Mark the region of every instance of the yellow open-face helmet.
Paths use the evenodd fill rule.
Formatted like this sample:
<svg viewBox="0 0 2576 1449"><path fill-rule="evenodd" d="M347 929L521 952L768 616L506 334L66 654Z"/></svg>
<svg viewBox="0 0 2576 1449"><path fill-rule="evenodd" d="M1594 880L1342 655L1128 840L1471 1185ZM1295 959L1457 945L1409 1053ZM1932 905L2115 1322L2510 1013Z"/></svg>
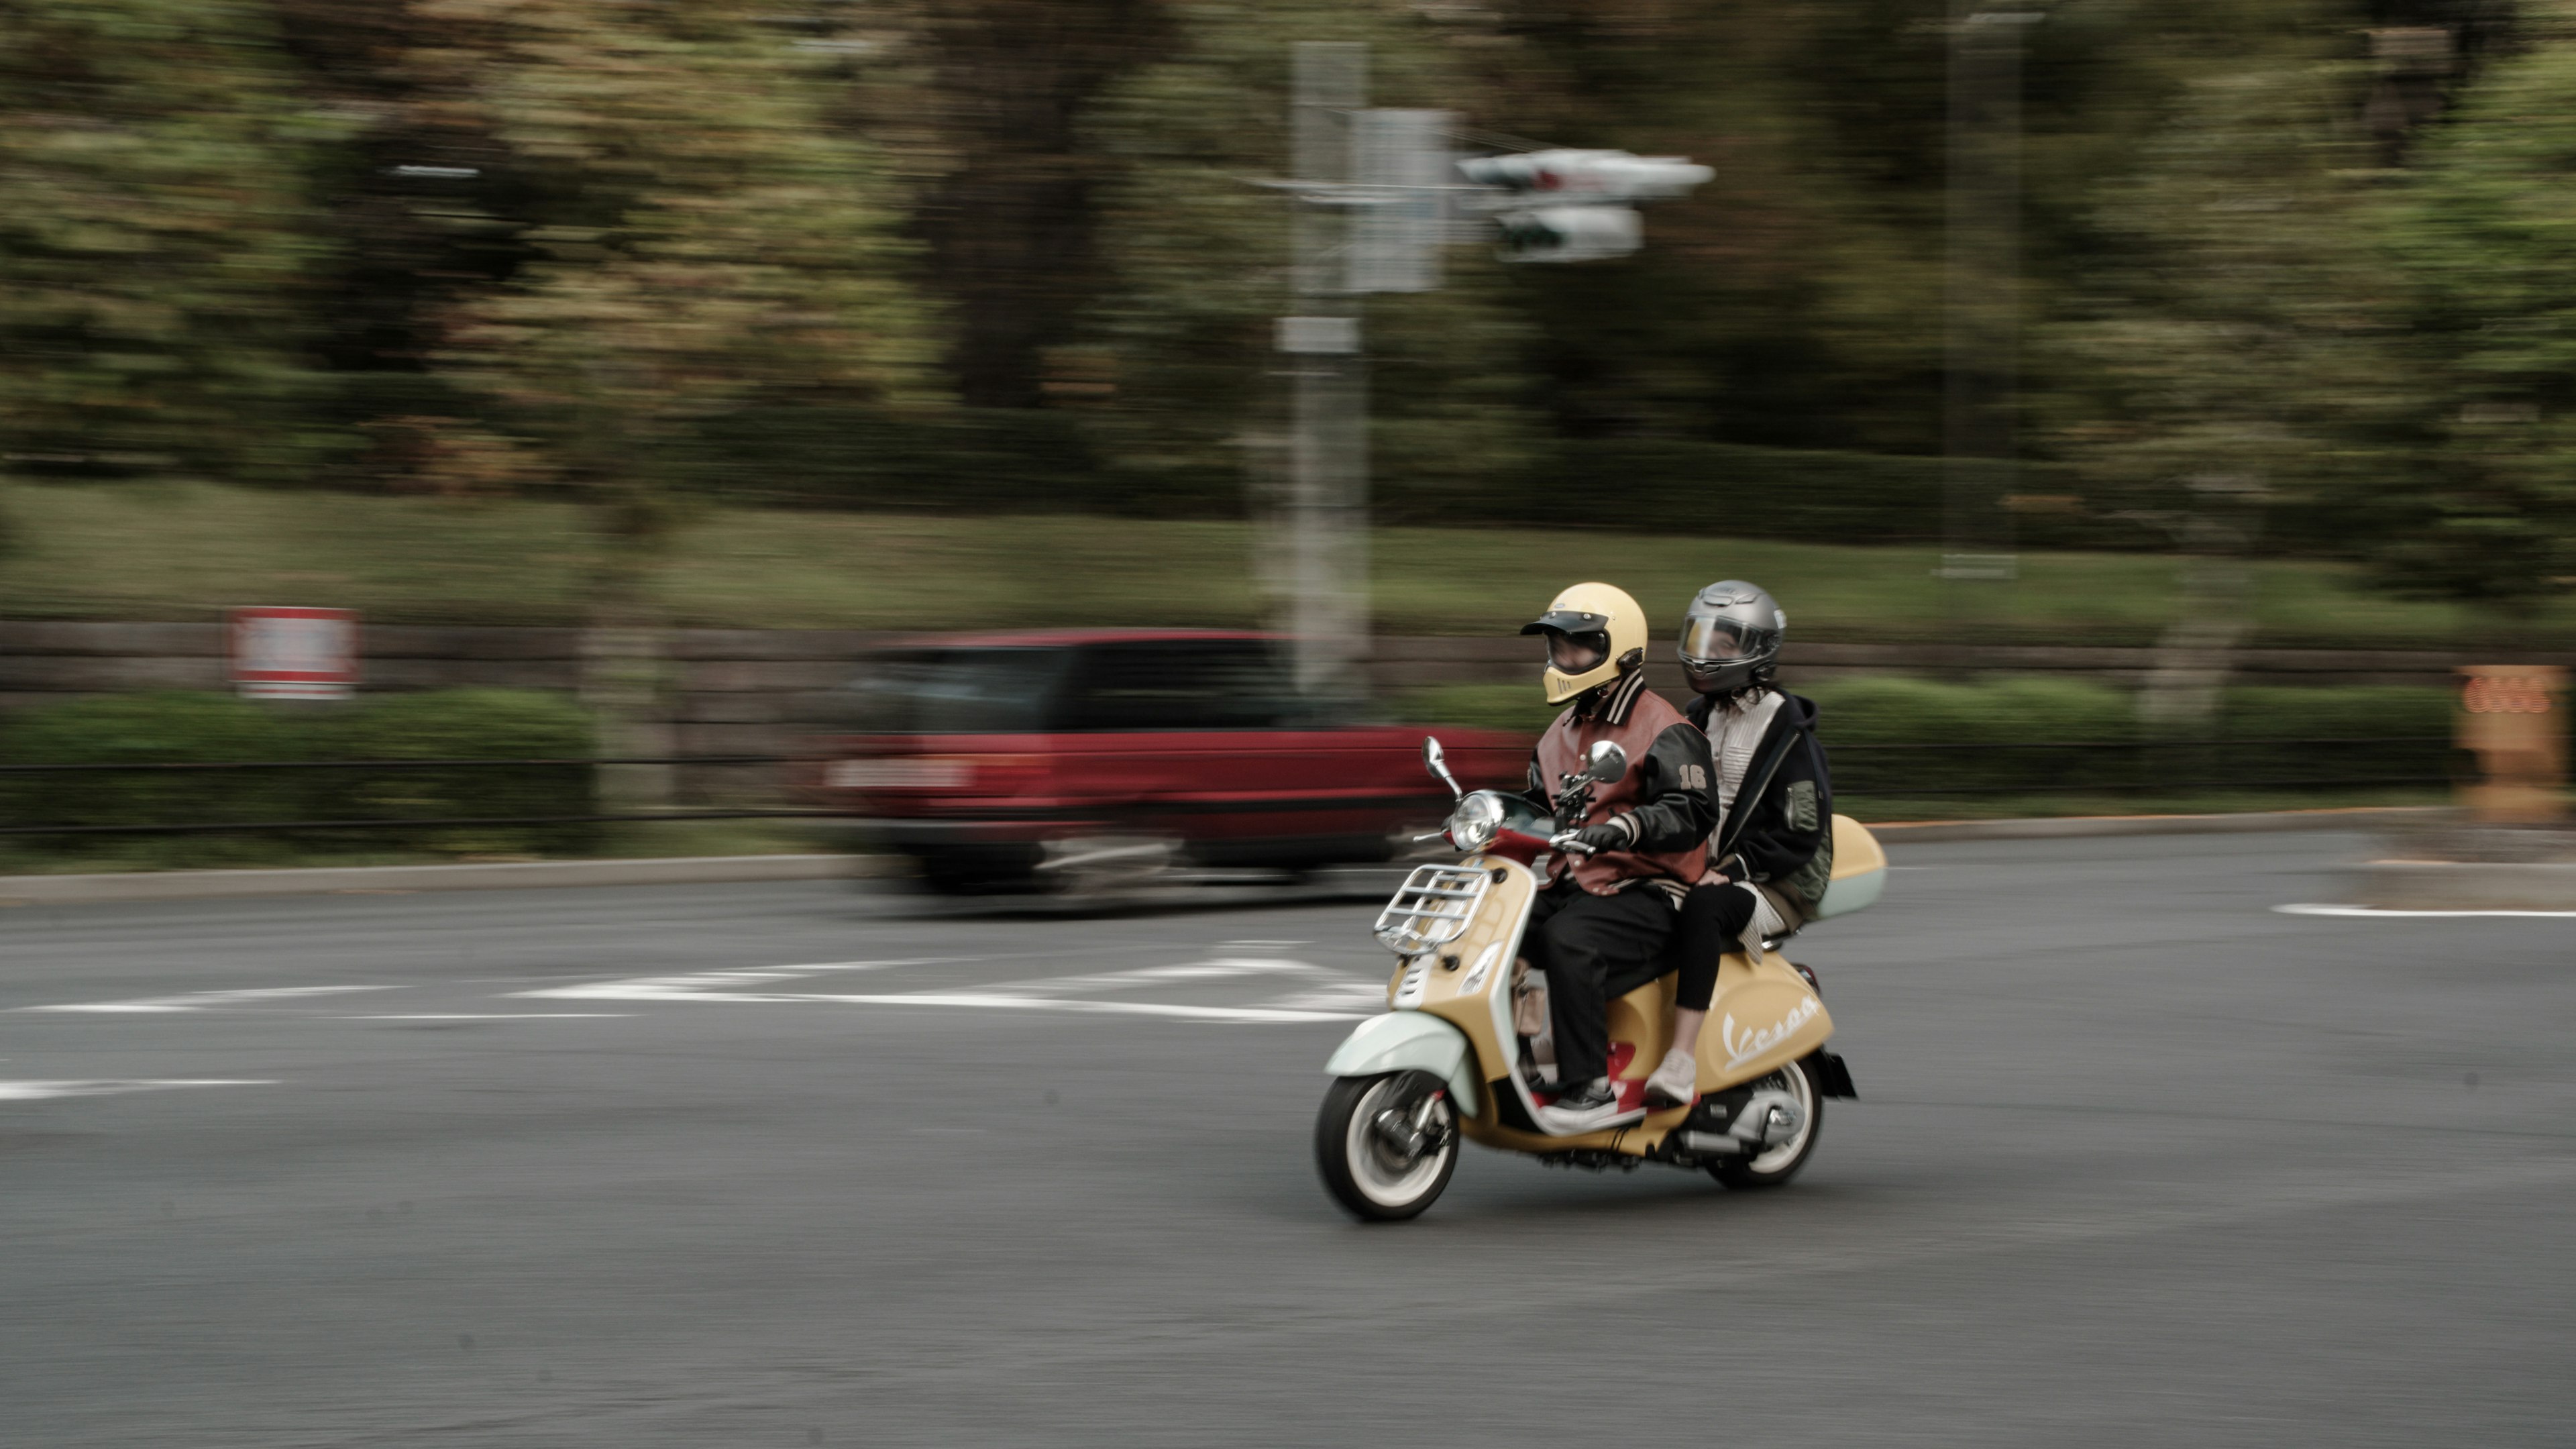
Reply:
<svg viewBox="0 0 2576 1449"><path fill-rule="evenodd" d="M1561 705L1592 689L1610 683L1641 666L1649 634L1645 613L1630 595L1618 588L1604 583L1580 583L1561 592L1542 615L1519 631L1524 635L1543 634L1549 638L1549 662L1543 674L1548 704Z"/></svg>

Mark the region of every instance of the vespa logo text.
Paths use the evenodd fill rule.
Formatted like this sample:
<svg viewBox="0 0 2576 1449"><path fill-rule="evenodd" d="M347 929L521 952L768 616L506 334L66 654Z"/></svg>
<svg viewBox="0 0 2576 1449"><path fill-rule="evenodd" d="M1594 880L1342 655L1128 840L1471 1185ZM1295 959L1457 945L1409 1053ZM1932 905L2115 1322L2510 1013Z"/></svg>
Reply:
<svg viewBox="0 0 2576 1449"><path fill-rule="evenodd" d="M1739 1037L1732 1014L1724 1016L1721 1026L1721 1040L1729 1054L1727 1066L1733 1067L1785 1041L1821 1011L1820 1001L1809 995L1772 1027L1744 1031Z"/></svg>

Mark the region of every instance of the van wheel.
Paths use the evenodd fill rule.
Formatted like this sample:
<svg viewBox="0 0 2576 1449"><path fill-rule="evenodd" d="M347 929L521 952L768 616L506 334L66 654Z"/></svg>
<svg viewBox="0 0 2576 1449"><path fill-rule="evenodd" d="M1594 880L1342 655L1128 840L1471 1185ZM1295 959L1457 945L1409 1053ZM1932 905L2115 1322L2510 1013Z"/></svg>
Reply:
<svg viewBox="0 0 2576 1449"><path fill-rule="evenodd" d="M1317 1118L1314 1141L1319 1170L1330 1195L1347 1210L1364 1221L1403 1221L1417 1216L1442 1194L1455 1169L1458 1139L1455 1106L1444 1081L1424 1071L1405 1071L1379 1076L1337 1078L1328 1089Z"/></svg>
<svg viewBox="0 0 2576 1449"><path fill-rule="evenodd" d="M1748 1085L1782 1089L1798 1100L1805 1120L1798 1134L1789 1140L1753 1154L1721 1160L1708 1169L1724 1186L1738 1191L1777 1188L1790 1180L1803 1166L1813 1150L1821 1129L1822 1099L1802 1062L1792 1062L1777 1071Z"/></svg>
<svg viewBox="0 0 2576 1449"><path fill-rule="evenodd" d="M1026 867L969 854L940 852L916 856L915 863L920 883L936 895L959 896L1001 893L1027 889L1032 879Z"/></svg>
<svg viewBox="0 0 2576 1449"><path fill-rule="evenodd" d="M1034 876L1058 894L1076 900L1105 898L1162 884L1175 873L1181 853L1180 842L1155 836L1101 836L1068 838L1046 844L1043 859L1034 867Z"/></svg>

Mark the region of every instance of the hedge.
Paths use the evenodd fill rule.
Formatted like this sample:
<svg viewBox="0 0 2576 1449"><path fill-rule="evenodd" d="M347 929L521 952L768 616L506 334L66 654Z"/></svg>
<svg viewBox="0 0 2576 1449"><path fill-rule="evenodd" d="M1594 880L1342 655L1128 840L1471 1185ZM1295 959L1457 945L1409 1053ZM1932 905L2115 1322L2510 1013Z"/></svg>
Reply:
<svg viewBox="0 0 2576 1449"><path fill-rule="evenodd" d="M472 689L369 697L341 706L266 706L218 694L164 692L98 697L27 710L0 721L0 765L30 765L470 759L585 758L593 753L590 719L569 697L535 692ZM227 771L83 771L0 775L0 815L14 825L84 826L508 818L596 814L592 771L588 766L381 771L323 768ZM596 840L596 825L570 823L540 826L432 826L268 833L42 835L10 837L60 853L167 862L257 862L320 848L461 855L522 855L578 851Z"/></svg>
<svg viewBox="0 0 2576 1449"><path fill-rule="evenodd" d="M2446 776L2452 768L2453 691L2436 687L2242 687L2226 690L2216 728L2206 736L2157 735L2141 723L2135 692L2088 682L2027 677L1952 683L1894 675L1816 682L1799 689L1817 702L1837 793L1844 798L1920 798L1945 790L1967 794L2208 793L2193 786L2248 790L2275 783L2300 787L2355 780L2348 790L2370 790L2382 781ZM1400 702L1400 713L1410 720L1535 732L1554 718L1532 688L1517 685L1466 685L1423 691ZM2030 746L2042 744L2122 747L2051 750L1901 748L1926 745ZM2327 739L2361 743L2321 747Z"/></svg>

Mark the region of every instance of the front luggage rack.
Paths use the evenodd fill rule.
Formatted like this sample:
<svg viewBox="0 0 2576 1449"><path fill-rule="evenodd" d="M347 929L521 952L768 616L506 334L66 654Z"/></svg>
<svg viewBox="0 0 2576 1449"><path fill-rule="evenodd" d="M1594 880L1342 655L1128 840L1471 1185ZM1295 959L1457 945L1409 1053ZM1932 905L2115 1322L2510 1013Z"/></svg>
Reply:
<svg viewBox="0 0 2576 1449"><path fill-rule="evenodd" d="M1487 871L1454 865L1427 864L1414 869L1381 913L1373 929L1376 938L1396 955L1411 957L1456 940L1463 934L1491 883Z"/></svg>

